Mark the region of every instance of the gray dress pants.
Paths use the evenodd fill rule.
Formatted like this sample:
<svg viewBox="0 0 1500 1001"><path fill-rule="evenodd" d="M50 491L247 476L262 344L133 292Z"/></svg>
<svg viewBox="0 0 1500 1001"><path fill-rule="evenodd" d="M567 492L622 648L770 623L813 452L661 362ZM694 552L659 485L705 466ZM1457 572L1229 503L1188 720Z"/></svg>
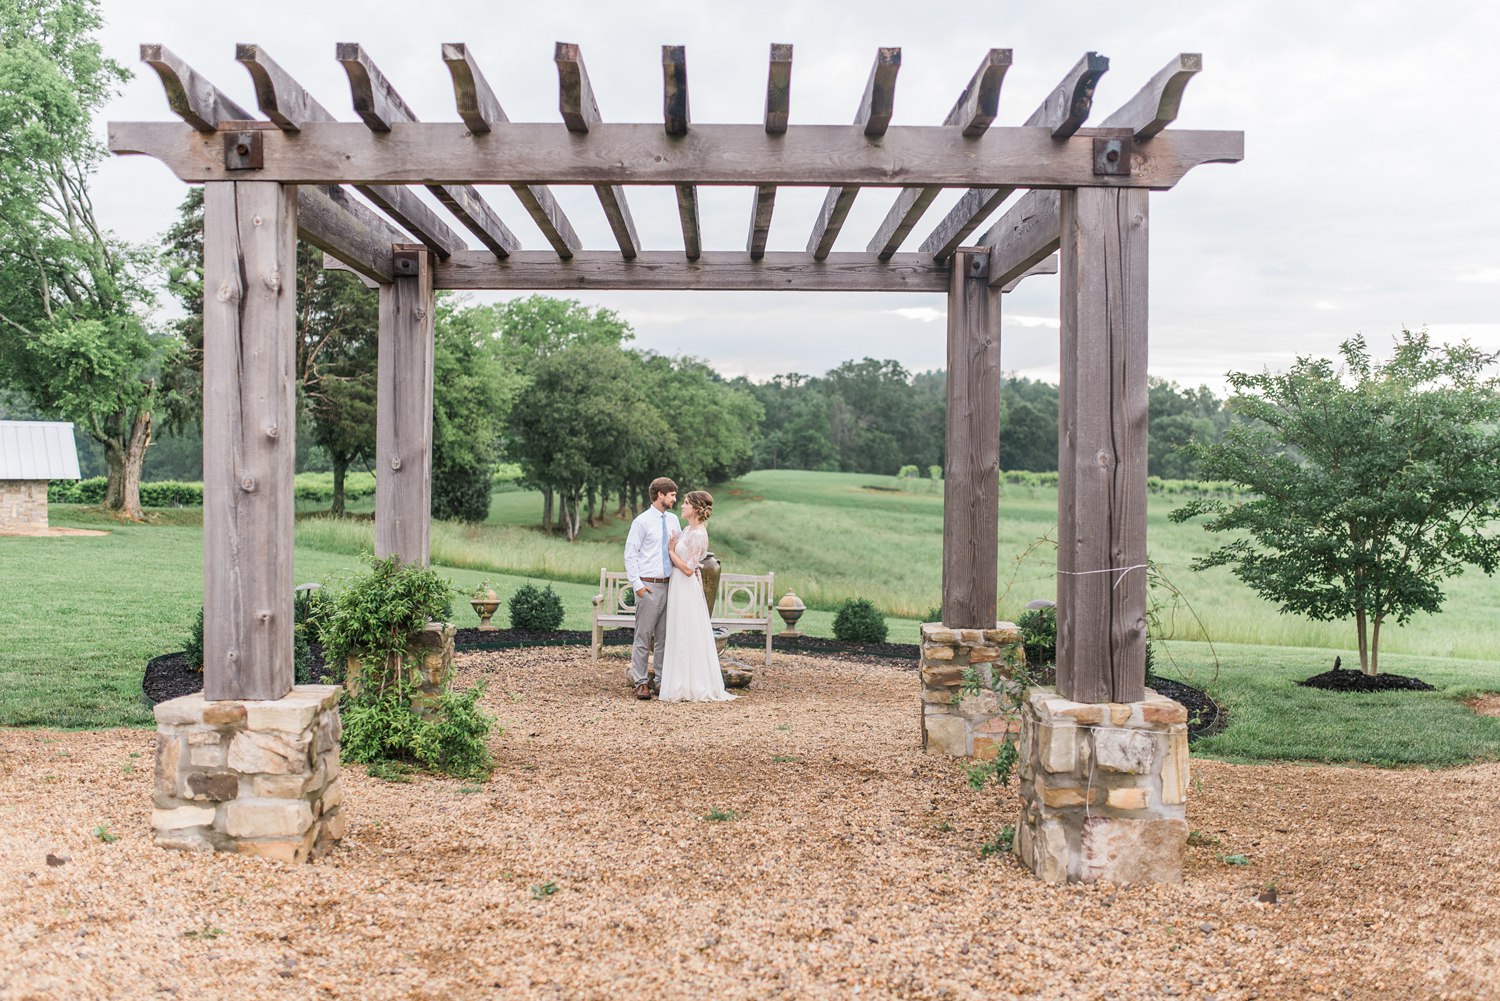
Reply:
<svg viewBox="0 0 1500 1001"><path fill-rule="evenodd" d="M645 583L650 592L636 595L635 629L630 668L630 681L635 687L648 681L647 661L649 653L657 670L658 682L665 649L666 631L666 610L669 594L669 585L665 583Z"/></svg>

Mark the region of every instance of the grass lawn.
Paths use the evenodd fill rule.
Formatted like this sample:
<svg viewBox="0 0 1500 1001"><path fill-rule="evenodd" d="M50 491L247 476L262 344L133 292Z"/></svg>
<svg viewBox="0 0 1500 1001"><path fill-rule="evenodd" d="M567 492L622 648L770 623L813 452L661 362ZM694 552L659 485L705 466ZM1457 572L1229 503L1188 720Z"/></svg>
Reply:
<svg viewBox="0 0 1500 1001"><path fill-rule="evenodd" d="M1205 689L1229 714L1230 725L1223 732L1195 741L1192 753L1234 761L1312 761L1334 763L1356 762L1384 766L1418 765L1441 766L1500 759L1500 719L1476 714L1461 701L1479 692L1500 689L1500 662L1399 655L1381 659L1384 672L1420 677L1437 688L1434 692L1343 693L1302 687L1294 682L1328 670L1333 665L1327 650L1219 644L1173 642L1158 659L1160 674Z"/></svg>
<svg viewBox="0 0 1500 1001"><path fill-rule="evenodd" d="M1159 661L1161 673L1207 689L1230 710L1232 726L1195 745L1195 752L1237 760L1293 760L1442 765L1500 757L1500 720L1476 716L1459 701L1475 692L1500 690L1500 663L1493 656L1494 623L1500 620L1500 586L1477 572L1449 583L1447 609L1382 636L1382 669L1421 677L1440 688L1434 693L1355 695L1299 688L1293 682L1328 669L1336 652L1353 666L1353 627L1282 616L1221 570L1195 575L1185 567L1210 541L1199 527L1170 525L1165 516L1182 498L1152 496L1149 527L1152 555L1190 599L1197 619L1180 610L1163 622L1171 640ZM149 726L152 718L139 693L140 673L150 656L181 649L202 598L202 546L199 510L159 511L150 526L120 525L86 508L57 505L51 512L55 525L108 528L110 536L89 538L0 538L0 574L8 598L0 606L6 646L0 653L0 725L72 727ZM893 490L891 477L762 470L718 489L710 528L715 550L729 571L776 572L779 593L794 589L810 606L799 627L813 635L830 636L834 610L845 597L869 597L887 612L892 642L916 642L918 624L940 595L941 494ZM619 568L627 521L614 518L571 543L539 533L540 495L515 489L494 494L486 524L433 524L433 563L465 592L487 577L505 599L524 581L550 582L564 600L566 629L587 629L600 566ZM1000 574L1003 616L1014 617L1031 597L1053 597L1054 548L1036 540L1055 532L1056 491L1008 485L1002 494ZM320 581L357 568L359 554L374 547L372 522L318 518L304 505L294 552L297 581ZM452 616L460 626L477 625L477 617L461 597ZM1207 632L1220 656L1217 668L1203 637Z"/></svg>

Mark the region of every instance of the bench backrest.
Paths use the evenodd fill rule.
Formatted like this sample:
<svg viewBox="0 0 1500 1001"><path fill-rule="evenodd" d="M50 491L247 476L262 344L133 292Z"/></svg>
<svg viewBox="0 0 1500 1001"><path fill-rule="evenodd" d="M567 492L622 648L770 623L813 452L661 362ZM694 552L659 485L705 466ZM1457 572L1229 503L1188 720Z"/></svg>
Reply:
<svg viewBox="0 0 1500 1001"><path fill-rule="evenodd" d="M715 619L769 620L774 606L774 573L762 575L726 573L720 575L713 615ZM627 573L601 568L599 592L604 597L597 608L600 615L634 615L635 609Z"/></svg>

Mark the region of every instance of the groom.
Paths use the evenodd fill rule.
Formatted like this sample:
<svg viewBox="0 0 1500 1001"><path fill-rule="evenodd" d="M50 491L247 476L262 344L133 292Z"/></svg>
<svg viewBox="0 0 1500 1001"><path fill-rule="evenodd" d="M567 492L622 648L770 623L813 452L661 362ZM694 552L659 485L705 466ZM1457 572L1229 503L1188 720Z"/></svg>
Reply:
<svg viewBox="0 0 1500 1001"><path fill-rule="evenodd" d="M677 485L670 478L658 477L649 486L650 506L633 521L625 546L625 566L635 597L635 632L629 676L637 699L648 700L653 696L647 669L648 653L653 653L658 687L666 640L666 610L672 567L667 551L672 535L680 531L680 522L672 511L677 495Z"/></svg>

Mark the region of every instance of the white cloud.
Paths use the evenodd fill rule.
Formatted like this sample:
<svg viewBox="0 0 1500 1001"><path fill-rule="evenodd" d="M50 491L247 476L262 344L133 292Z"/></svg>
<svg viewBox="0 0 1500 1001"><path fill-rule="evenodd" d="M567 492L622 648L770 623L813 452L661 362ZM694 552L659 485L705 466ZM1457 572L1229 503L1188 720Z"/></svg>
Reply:
<svg viewBox="0 0 1500 1001"><path fill-rule="evenodd" d="M880 311L883 313L896 315L908 319L924 323L946 320L946 310L923 306L919 307L900 308Z"/></svg>
<svg viewBox="0 0 1500 1001"><path fill-rule="evenodd" d="M1488 267L1454 275L1452 279L1456 281L1489 284L1500 283L1500 268L1494 267Z"/></svg>

